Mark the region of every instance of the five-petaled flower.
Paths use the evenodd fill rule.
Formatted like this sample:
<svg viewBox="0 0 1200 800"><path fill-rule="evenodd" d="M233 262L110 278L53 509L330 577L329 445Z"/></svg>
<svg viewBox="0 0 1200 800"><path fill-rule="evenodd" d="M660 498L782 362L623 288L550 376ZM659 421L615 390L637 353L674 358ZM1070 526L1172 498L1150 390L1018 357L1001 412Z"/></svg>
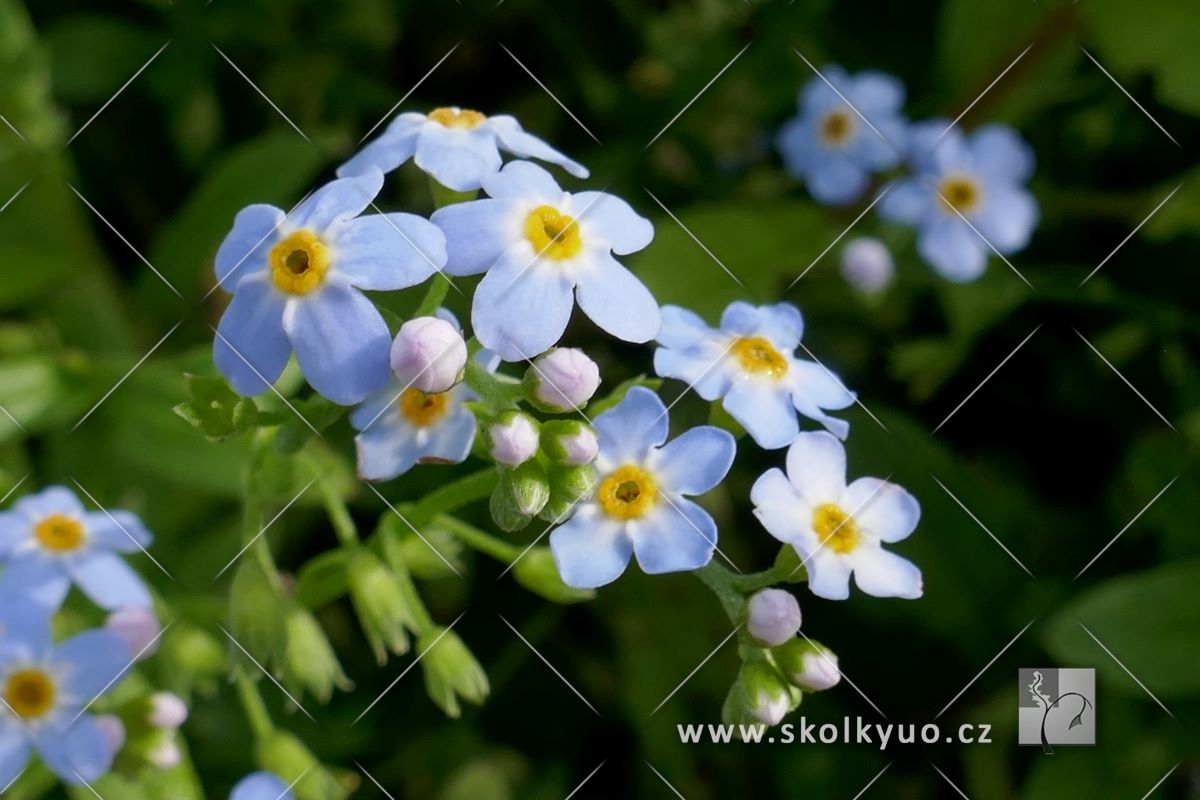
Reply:
<svg viewBox="0 0 1200 800"><path fill-rule="evenodd" d="M472 326L479 341L507 361L531 359L554 345L564 333L577 297L580 308L601 328L617 338L632 342L647 342L658 333L661 322L659 306L647 288L612 255L625 255L645 248L653 237L653 226L621 199L603 192L565 193L545 170L529 162L516 161L482 181L489 198L451 205L434 212L432 219L446 233L448 257L446 272L455 276L487 273L477 288L472 307Z"/></svg>
<svg viewBox="0 0 1200 800"><path fill-rule="evenodd" d="M901 111L905 93L903 85L896 79L878 72L867 71L851 76L838 66L827 66L822 73L836 91L819 76L812 79L800 93L798 114L785 123L778 135L777 145L789 174L804 181L811 195L821 203L840 205L852 202L862 195L873 172L893 167L899 160L905 124Z"/></svg>
<svg viewBox="0 0 1200 800"><path fill-rule="evenodd" d="M593 498L578 505L573 516L550 535L550 546L563 582L575 588L595 588L611 582L623 573L634 553L643 571L653 574L699 569L712 559L718 536L715 522L705 510L684 496L702 494L714 488L726 476L735 455L735 439L727 432L711 426L695 427L664 445L668 435L668 411L657 395L643 387L633 387L619 404L595 418L601 446L595 464L600 482Z"/></svg>
<svg viewBox="0 0 1200 800"><path fill-rule="evenodd" d="M294 350L302 373L315 390L332 401L345 405L357 404L387 381L391 336L379 310L358 290L397 290L422 283L445 264L445 241L439 229L419 216L403 213L360 215L370 205L384 183L382 174L373 168L357 177L334 180L311 195L289 213L269 205L251 205L241 211L216 256L216 273L221 286L235 295L220 322L214 345L214 362L238 393L249 396L266 390L280 375Z"/></svg>
<svg viewBox="0 0 1200 800"><path fill-rule="evenodd" d="M784 447L792 442L799 431L796 412L818 422L843 439L850 430L847 422L826 415L822 409L843 409L854 403L854 398L837 377L820 364L793 356L803 334L803 318L794 306L784 303L755 307L740 301L730 304L723 313L719 330L709 327L697 314L678 306L666 306L663 310L663 326L657 340L662 346L655 352L654 363L657 374L686 381L707 401L722 399L724 408L739 422L762 448L772 449Z"/></svg>
<svg viewBox="0 0 1200 800"><path fill-rule="evenodd" d="M412 158L419 168L445 187L459 192L477 190L484 179L500 170L502 162L500 151L504 150L521 158L531 158L559 165L578 178L588 178L588 170L538 138L526 132L514 117L507 115L487 116L477 111L455 107L443 107L426 114L411 112L399 114L380 135L339 168L338 176L352 176L377 168L387 174Z"/></svg>
<svg viewBox="0 0 1200 800"><path fill-rule="evenodd" d="M897 181L879 203L879 212L884 218L917 227L917 252L942 276L955 281L971 281L983 274L990 249L1006 255L1026 247L1039 215L1037 202L1024 186L1034 171L1034 152L1011 128L996 124L985 126L967 136L941 119L912 126L908 147L915 175Z"/></svg>
<svg viewBox="0 0 1200 800"><path fill-rule="evenodd" d="M48 768L64 782L75 785L96 780L110 769L115 753L101 725L84 710L115 683L133 659L123 640L113 632L98 629L81 633L55 646L52 642L48 609L10 597L0 600L0 712L0 787L8 787L25 768L34 751Z"/></svg>
<svg viewBox="0 0 1200 800"><path fill-rule="evenodd" d="M897 485L877 478L860 478L846 485L846 454L841 442L826 432L801 432L786 454L786 473L775 467L758 478L750 492L756 516L773 537L794 547L807 570L809 587L816 595L830 599L847 599L851 572L860 590L878 597L916 598L922 596L922 574L913 563L883 549L881 544L898 542L910 536L919 521L920 509L915 497Z"/></svg>
<svg viewBox="0 0 1200 800"><path fill-rule="evenodd" d="M0 513L0 562L5 566L0 578L0 596L19 595L33 599L48 609L55 610L61 605L73 582L98 605L108 610L130 607L149 608L152 604L151 596L142 580L118 554L139 552L150 544L152 537L138 517L126 510L88 512L71 491L61 486L53 486L17 501L11 509Z"/></svg>

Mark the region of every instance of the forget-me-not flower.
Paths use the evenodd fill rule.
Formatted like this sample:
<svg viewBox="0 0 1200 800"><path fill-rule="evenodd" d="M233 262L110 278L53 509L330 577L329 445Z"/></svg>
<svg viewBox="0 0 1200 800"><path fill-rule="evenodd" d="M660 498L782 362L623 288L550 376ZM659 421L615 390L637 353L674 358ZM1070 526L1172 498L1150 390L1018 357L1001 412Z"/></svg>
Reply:
<svg viewBox="0 0 1200 800"><path fill-rule="evenodd" d="M588 170L538 138L526 132L514 117L507 115L486 116L478 111L445 106L426 114L411 112L399 114L378 138L369 143L338 170L338 176L353 176L376 167L387 174L412 158L419 168L445 187L457 191L478 190L483 179L501 170L501 149L522 158L531 158L559 165L576 177L588 178Z"/></svg>
<svg viewBox="0 0 1200 800"><path fill-rule="evenodd" d="M983 273L991 248L1006 255L1026 247L1039 216L1036 200L1024 186L1034 171L1035 159L1031 148L1009 127L997 124L987 125L966 136L940 119L913 126L907 147L915 175L897 181L879 203L879 212L884 218L917 227L917 251L940 275L954 281L971 281Z"/></svg>
<svg viewBox="0 0 1200 800"><path fill-rule="evenodd" d="M785 124L778 134L777 145L787 170L792 176L803 181L814 198L824 204L842 205L855 201L868 186L871 173L892 167L899 161L905 124L901 110L905 94L904 86L893 77L868 70L851 76L838 66L827 66L822 73L836 91L819 76L812 79L799 94L799 112Z"/></svg>
<svg viewBox="0 0 1200 800"><path fill-rule="evenodd" d="M774 467L756 481L751 492L755 515L774 538L794 547L807 570L809 587L816 595L830 599L847 599L851 573L861 591L880 597L918 598L923 592L921 571L907 560L884 549L881 545L902 541L913 532L920 518L920 506L914 497L898 485L875 478L861 478L846 484L846 456L842 443L826 432L801 432L786 454L786 472Z"/></svg>
<svg viewBox="0 0 1200 800"><path fill-rule="evenodd" d="M151 596L142 580L118 554L139 552L150 544L152 536L135 514L121 510L88 512L71 490L54 485L17 501L11 509L0 513L0 564L4 565L0 579L0 596L14 594L27 597L52 610L59 608L73 582L98 605L108 610L128 607L151 608Z"/></svg>
<svg viewBox="0 0 1200 800"><path fill-rule="evenodd" d="M642 250L653 239L653 226L621 199L603 192L565 193L545 170L529 162L516 161L482 181L489 198L450 205L436 211L431 219L446 233L448 257L447 272L455 276L487 273L477 288L472 307L472 326L479 341L507 361L529 360L556 344L565 330L576 300L584 313L609 334L629 342L645 342L657 335L661 322L659 306L645 285L613 257Z"/></svg>
<svg viewBox="0 0 1200 800"><path fill-rule="evenodd" d="M668 435L668 411L657 395L645 387L633 387L619 404L594 418L601 445L595 463L599 481L594 497L577 505L573 516L551 534L550 545L560 576L567 585L577 588L594 588L610 583L623 573L634 553L643 572L655 574L698 569L711 561L718 538L717 526L709 513L684 496L704 494L720 483L731 467L736 447L732 435L711 425L693 428L664 445Z"/></svg>
<svg viewBox="0 0 1200 800"><path fill-rule="evenodd" d="M724 310L719 329L710 328L697 314L678 306L663 307L663 324L653 362L658 375L687 381L707 401L721 400L726 411L745 428L759 446L770 449L788 446L799 431L796 412L816 421L843 439L848 433L848 422L824 414L824 409L843 409L854 403L854 397L833 374L819 364L793 355L804 333L801 313L792 305L784 303L756 307L738 300Z"/></svg>
<svg viewBox="0 0 1200 800"><path fill-rule="evenodd" d="M279 377L294 350L302 373L315 390L332 401L346 406L359 402L386 382L391 335L379 311L360 290L397 290L422 283L445 263L445 243L439 228L413 214L395 213L360 216L381 189L384 176L373 168L357 177L334 180L316 191L289 213L266 204L250 205L241 211L216 256L216 273L221 286L235 295L220 322L214 345L214 362L238 394L251 395L265 391Z"/></svg>
<svg viewBox="0 0 1200 800"><path fill-rule="evenodd" d="M81 633L55 646L51 639L49 611L43 607L11 598L0 600L0 720L0 787L7 787L24 770L35 751L47 767L64 782L75 785L94 781L110 770L115 752L100 723L82 711L119 678L132 657L122 639L114 633L100 629Z"/></svg>
<svg viewBox="0 0 1200 800"><path fill-rule="evenodd" d="M228 800L293 800L294 796L290 788L282 779L270 772L260 771L249 775L242 779L234 788Z"/></svg>

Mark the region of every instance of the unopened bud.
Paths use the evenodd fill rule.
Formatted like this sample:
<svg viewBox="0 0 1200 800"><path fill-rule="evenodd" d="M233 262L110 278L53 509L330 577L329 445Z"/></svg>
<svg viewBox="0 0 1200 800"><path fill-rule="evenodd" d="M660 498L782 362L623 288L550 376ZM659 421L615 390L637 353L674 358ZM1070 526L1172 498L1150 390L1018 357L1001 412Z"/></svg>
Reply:
<svg viewBox="0 0 1200 800"><path fill-rule="evenodd" d="M350 598L364 633L380 665L386 662L388 650L398 655L408 651L409 643L405 627L416 628L416 621L396 575L373 553L364 547L359 547L352 555L347 565L347 579Z"/></svg>
<svg viewBox="0 0 1200 800"><path fill-rule="evenodd" d="M829 689L838 683L841 677L837 656L821 644L801 639L796 639L775 648L771 651L777 665L787 678L796 686L806 691L814 692Z"/></svg>
<svg viewBox="0 0 1200 800"><path fill-rule="evenodd" d="M485 700L490 690L488 679L482 668L463 642L452 630L435 629L423 635L418 645L424 656L421 661L424 672L427 691L431 699L450 717L457 718L461 713L459 698L477 705Z"/></svg>
<svg viewBox="0 0 1200 800"><path fill-rule="evenodd" d="M176 695L168 692L158 692L150 696L150 711L147 717L147 723L156 728L173 730L179 728L188 718L188 708L184 701Z"/></svg>
<svg viewBox="0 0 1200 800"><path fill-rule="evenodd" d="M153 611L139 607L127 607L116 610L107 617L105 627L122 638L130 651L131 657L136 657L138 661L144 660L154 654L158 649L161 626Z"/></svg>
<svg viewBox="0 0 1200 800"><path fill-rule="evenodd" d="M796 703L797 699L777 670L763 660L743 664L727 697L723 710L723 720L730 724L760 723L772 726L777 725Z"/></svg>
<svg viewBox="0 0 1200 800"><path fill-rule="evenodd" d="M257 558L242 558L237 566L230 593L229 611L233 634L239 644L245 648L253 658L262 663L274 665L279 664L286 648L286 633L283 624L287 602L280 589L268 578Z"/></svg>
<svg viewBox="0 0 1200 800"><path fill-rule="evenodd" d="M747 629L752 637L766 646L775 646L783 644L794 637L801 624L801 612L796 598L789 592L779 589L765 589L755 594L749 599L747 617Z"/></svg>
<svg viewBox="0 0 1200 800"><path fill-rule="evenodd" d="M576 348L557 348L537 359L528 371L526 377L527 384L532 387L532 400L538 407L551 412L564 412L583 408L599 388L600 380L599 367L583 351Z"/></svg>
<svg viewBox="0 0 1200 800"><path fill-rule="evenodd" d="M517 513L524 516L531 517L539 513L549 500L550 494L549 480L545 470L537 461L530 460L503 475L498 488L507 495Z"/></svg>
<svg viewBox="0 0 1200 800"><path fill-rule="evenodd" d="M509 412L501 417L489 427L488 434L491 456L496 463L507 466L518 466L528 461L537 452L539 445L539 435L536 422L529 416L520 412Z"/></svg>
<svg viewBox="0 0 1200 800"><path fill-rule="evenodd" d="M880 240L870 237L859 237L849 242L841 252L841 271L844 278L851 286L866 294L876 294L882 291L892 282L895 270L892 256L888 248Z"/></svg>
<svg viewBox="0 0 1200 800"><path fill-rule="evenodd" d="M594 429L585 423L575 420L555 420L542 424L542 447L547 456L556 463L579 466L593 463L598 452L598 439Z"/></svg>
<svg viewBox="0 0 1200 800"><path fill-rule="evenodd" d="M539 514L540 518L552 523L561 523L567 519L576 504L592 496L598 481L594 468L589 465L555 469L550 476L550 500Z"/></svg>
<svg viewBox="0 0 1200 800"><path fill-rule="evenodd" d="M165 738L149 751L146 756L147 761L156 768L164 770L173 768L181 762L182 756L180 749L173 736Z"/></svg>
<svg viewBox="0 0 1200 800"><path fill-rule="evenodd" d="M125 727L120 718L112 714L100 714L93 719L111 753L119 753L124 746L126 739Z"/></svg>
<svg viewBox="0 0 1200 800"><path fill-rule="evenodd" d="M451 322L435 317L419 317L402 324L391 348L391 366L402 385L414 387L426 393L440 393L448 390L460 380L468 357L467 347L460 332Z"/></svg>
<svg viewBox="0 0 1200 800"><path fill-rule="evenodd" d="M304 608L296 607L289 614L286 624L288 643L285 659L285 675L289 683L300 685L310 692L322 703L328 702L335 686L345 691L353 686L345 674L327 637L313 614Z"/></svg>

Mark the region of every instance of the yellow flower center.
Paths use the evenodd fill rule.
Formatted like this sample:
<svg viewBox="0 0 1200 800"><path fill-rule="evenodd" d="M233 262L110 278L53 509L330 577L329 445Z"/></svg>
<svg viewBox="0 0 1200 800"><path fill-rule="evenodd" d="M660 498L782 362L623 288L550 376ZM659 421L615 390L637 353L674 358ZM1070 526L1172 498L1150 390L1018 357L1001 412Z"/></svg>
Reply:
<svg viewBox="0 0 1200 800"><path fill-rule="evenodd" d="M853 518L836 504L823 504L815 509L813 513L812 526L820 541L827 547L840 554L849 553L857 547L861 538L859 530Z"/></svg>
<svg viewBox="0 0 1200 800"><path fill-rule="evenodd" d="M10 709L20 718L27 721L37 719L46 715L53 707L56 695L56 688L52 679L41 670L31 668L14 671L6 681L4 692L5 701Z"/></svg>
<svg viewBox="0 0 1200 800"><path fill-rule="evenodd" d="M447 107L440 107L427 114L427 118L448 128L471 129L486 121L486 116L480 112L468 109L457 110Z"/></svg>
<svg viewBox="0 0 1200 800"><path fill-rule="evenodd" d="M731 351L738 359L743 369L754 374L763 374L775 379L783 377L788 372L788 363L785 357L766 339L762 337L743 337L736 340L732 346Z"/></svg>
<svg viewBox="0 0 1200 800"><path fill-rule="evenodd" d="M968 177L962 176L951 176L943 180L938 189L942 206L949 213L956 211L964 215L971 212L979 205L982 193L976 181Z"/></svg>
<svg viewBox="0 0 1200 800"><path fill-rule="evenodd" d="M611 517L623 520L637 519L645 515L656 504L658 493L656 485L651 475L635 465L624 465L608 475L600 484L597 494L597 498L602 510Z"/></svg>
<svg viewBox="0 0 1200 800"><path fill-rule="evenodd" d="M322 284L331 263L330 253L324 242L312 230L302 229L294 232L274 245L269 252L268 260L271 270L271 276L276 287L287 294L302 295L310 293Z"/></svg>
<svg viewBox="0 0 1200 800"><path fill-rule="evenodd" d="M409 387L403 391L397 401L402 414L409 423L417 427L429 427L435 425L445 416L449 409L449 393L428 394L418 389Z"/></svg>
<svg viewBox="0 0 1200 800"><path fill-rule="evenodd" d="M36 524L34 528L34 534L39 543L47 550L57 553L69 552L78 549L85 541L85 530L81 522L71 517L61 514L51 514Z"/></svg>
<svg viewBox="0 0 1200 800"><path fill-rule="evenodd" d="M840 109L828 113L822 121L820 127L820 137L826 144L835 146L845 144L855 131L855 123L850 113Z"/></svg>
<svg viewBox="0 0 1200 800"><path fill-rule="evenodd" d="M539 255L556 260L568 259L577 255L583 247L578 225L573 217L559 213L556 209L548 205L542 205L535 209L527 216L524 228L526 236Z"/></svg>

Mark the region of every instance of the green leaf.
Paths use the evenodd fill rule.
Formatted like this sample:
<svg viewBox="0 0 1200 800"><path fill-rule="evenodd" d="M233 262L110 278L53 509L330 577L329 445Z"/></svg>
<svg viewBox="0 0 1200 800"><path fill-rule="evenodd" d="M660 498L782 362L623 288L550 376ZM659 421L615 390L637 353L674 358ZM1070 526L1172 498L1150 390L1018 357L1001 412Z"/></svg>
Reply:
<svg viewBox="0 0 1200 800"><path fill-rule="evenodd" d="M92 104L105 102L115 90L129 79L165 41L164 35L119 18L97 15L72 15L50 28L43 38L51 54L52 77L55 94L67 102Z"/></svg>
<svg viewBox="0 0 1200 800"><path fill-rule="evenodd" d="M1058 612L1049 623L1045 637L1047 648L1058 661L1065 664L1094 664L1101 678L1115 689L1149 700L1144 691L1081 627L1082 622L1141 681L1160 699L1200 694L1200 671L1196 671L1196 655L1200 650L1200 595L1194 589L1200 582L1200 561L1193 560L1164 566L1108 581L1086 592Z"/></svg>
<svg viewBox="0 0 1200 800"><path fill-rule="evenodd" d="M187 374L185 376L192 399L174 407L175 413L198 429L211 441L222 441L245 432L271 419L259 411L253 399L241 397L234 393L224 379Z"/></svg>
<svg viewBox="0 0 1200 800"><path fill-rule="evenodd" d="M1135 73L1147 72L1153 75L1155 95L1160 102L1192 115L1200 113L1200 84L1195 80L1200 71L1200 17L1192 0L1149 0L1133 4L1125 0L1097 0L1086 4L1087 24L1100 61L1124 83Z"/></svg>

